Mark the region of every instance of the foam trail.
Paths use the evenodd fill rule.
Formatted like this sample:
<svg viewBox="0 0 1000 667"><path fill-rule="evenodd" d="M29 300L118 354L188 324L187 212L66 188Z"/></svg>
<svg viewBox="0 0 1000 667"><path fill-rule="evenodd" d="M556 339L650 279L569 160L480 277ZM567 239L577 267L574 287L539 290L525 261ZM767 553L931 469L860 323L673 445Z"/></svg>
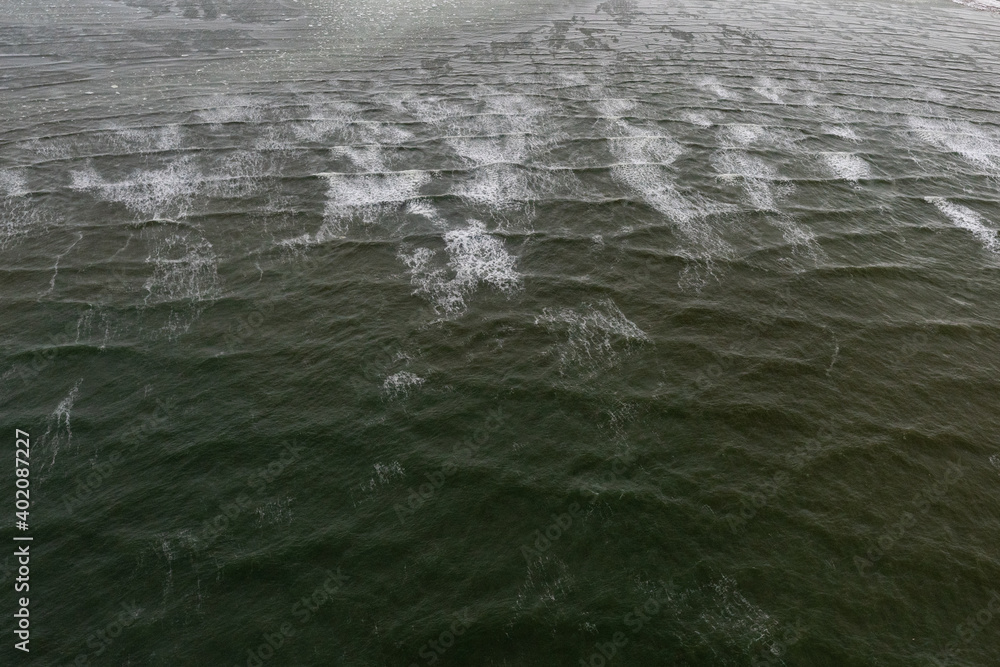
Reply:
<svg viewBox="0 0 1000 667"><path fill-rule="evenodd" d="M309 103L309 112L306 119L291 125L292 133L301 141L318 143L326 141L329 137L343 132L361 111L361 107L353 103L332 101L313 101Z"/></svg>
<svg viewBox="0 0 1000 667"><path fill-rule="evenodd" d="M719 250L728 246L707 224L698 224L699 220L724 208L697 195L691 196L683 195L674 185L666 167L677 159L683 152L683 147L667 135L657 131L638 128L624 121L618 121L612 126L619 136L609 138L609 148L615 159L622 163L612 168L611 173L614 179L642 198L646 203L676 224L683 235L696 242L705 250Z"/></svg>
<svg viewBox="0 0 1000 667"><path fill-rule="evenodd" d="M47 429L40 442L52 447L52 459L48 467L53 466L60 446L69 446L72 442L71 419L71 412L79 391L79 387L82 382L82 377L76 383L67 395L60 402L47 420Z"/></svg>
<svg viewBox="0 0 1000 667"><path fill-rule="evenodd" d="M857 143L861 141L860 137L857 134L851 127L844 125L823 125L821 129L826 133L853 142Z"/></svg>
<svg viewBox="0 0 1000 667"><path fill-rule="evenodd" d="M677 189L664 168L657 165L620 165L612 168L612 174L615 179L637 194L649 205L675 223L681 234L698 245L701 250L710 254L727 251L729 246L709 224L700 221L711 215L734 210L731 206L717 203L696 194L690 195L683 194Z"/></svg>
<svg viewBox="0 0 1000 667"><path fill-rule="evenodd" d="M618 119L622 117L629 111L633 110L636 106L636 102L632 99L614 98L603 98L593 103L593 107L604 117L610 119Z"/></svg>
<svg viewBox="0 0 1000 667"><path fill-rule="evenodd" d="M756 143L770 140L770 136L767 130L758 124L736 123L727 125L720 129L719 134L720 142L724 144L730 143L739 146L747 146Z"/></svg>
<svg viewBox="0 0 1000 667"><path fill-rule="evenodd" d="M533 199L533 195L526 175L514 165L504 164L494 164L477 169L471 180L460 184L454 190L455 194L473 203L501 210L506 210Z"/></svg>
<svg viewBox="0 0 1000 667"><path fill-rule="evenodd" d="M178 149L182 145L183 136L181 128L175 124L163 127L151 129L143 128L123 128L113 127L113 133L109 139L112 149L127 154L138 154L172 150Z"/></svg>
<svg viewBox="0 0 1000 667"><path fill-rule="evenodd" d="M4 169L0 171L0 191L2 191L4 197L23 197L30 193L27 183L27 179L23 172Z"/></svg>
<svg viewBox="0 0 1000 667"><path fill-rule="evenodd" d="M971 209L951 202L941 197L926 197L925 201L932 204L952 222L955 226L970 232L983 244L984 248L993 253L1000 253L1000 239L998 239L998 231L986 225L982 216Z"/></svg>
<svg viewBox="0 0 1000 667"><path fill-rule="evenodd" d="M705 129L710 128L714 123L711 117L706 113L690 111L686 111L681 114L681 119L689 123Z"/></svg>

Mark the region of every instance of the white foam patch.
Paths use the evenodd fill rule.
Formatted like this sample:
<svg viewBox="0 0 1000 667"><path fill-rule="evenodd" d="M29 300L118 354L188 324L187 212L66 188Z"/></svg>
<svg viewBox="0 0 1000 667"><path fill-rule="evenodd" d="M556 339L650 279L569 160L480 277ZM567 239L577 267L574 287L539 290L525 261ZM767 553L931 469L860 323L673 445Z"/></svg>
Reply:
<svg viewBox="0 0 1000 667"><path fill-rule="evenodd" d="M528 182L527 175L520 169L510 164L493 164L476 169L471 179L459 184L454 188L453 193L471 203L501 210L507 210L532 200L534 196Z"/></svg>
<svg viewBox="0 0 1000 667"><path fill-rule="evenodd" d="M778 207L775 200L775 194L769 182L779 179L776 170L761 159L741 151L726 151L715 154L712 159L714 166L722 178L737 178L741 180L749 201L756 210L777 211Z"/></svg>
<svg viewBox="0 0 1000 667"><path fill-rule="evenodd" d="M630 99L614 98L606 98L594 101L593 106L602 117L615 119L620 118L636 107L636 102Z"/></svg>
<svg viewBox="0 0 1000 667"><path fill-rule="evenodd" d="M180 127L176 125L169 125L158 128L114 128L109 138L110 143L114 150L129 154L136 154L175 150L181 146L183 139L183 133Z"/></svg>
<svg viewBox="0 0 1000 667"><path fill-rule="evenodd" d="M423 171L401 171L393 172L362 174L324 173L328 183L327 198L324 213L324 224L314 237L302 237L305 242L321 242L341 235L347 231L346 224L354 217L360 218L364 224L373 224L388 211L420 196L420 189L431 180L431 174Z"/></svg>
<svg viewBox="0 0 1000 667"><path fill-rule="evenodd" d="M392 398L397 398L408 395L409 391L413 388L422 386L426 380L408 371L401 371L386 378L383 384L383 392Z"/></svg>
<svg viewBox="0 0 1000 667"><path fill-rule="evenodd" d="M735 123L733 124L728 124L721 128L719 134L720 141L725 144L735 144L741 146L747 146L761 142L770 142L770 137L769 132L763 127L756 124Z"/></svg>
<svg viewBox="0 0 1000 667"><path fill-rule="evenodd" d="M823 125L821 129L827 134L854 142L859 142L862 140L851 127L844 125Z"/></svg>
<svg viewBox="0 0 1000 667"><path fill-rule="evenodd" d="M983 217L978 213L964 206L958 205L940 197L928 197L924 199L935 206L957 227L972 233L989 252L1000 253L1000 240L998 240L998 231L986 225Z"/></svg>
<svg viewBox="0 0 1000 667"><path fill-rule="evenodd" d="M41 140L37 138L18 143L19 147L32 152L46 160L53 160L64 159L72 157L73 153L71 144L52 139Z"/></svg>
<svg viewBox="0 0 1000 667"><path fill-rule="evenodd" d="M515 117L524 118L538 116L546 112L546 108L538 103L534 98L525 95L492 88L485 88L481 90L483 102L489 112L509 117Z"/></svg>
<svg viewBox="0 0 1000 667"><path fill-rule="evenodd" d="M432 97L414 97L404 100L403 105L417 118L423 122L431 124L438 124L444 121L468 114L468 109L464 106L454 102Z"/></svg>
<svg viewBox="0 0 1000 667"><path fill-rule="evenodd" d="M407 203L406 208L406 213L413 215L421 216L429 220L437 226L443 227L447 224L435 207L428 202L423 200L415 200Z"/></svg>
<svg viewBox="0 0 1000 667"><path fill-rule="evenodd" d="M777 104L785 104L783 97L787 95L788 91L787 87L783 84L768 77L762 77L755 80L755 85L751 88L760 95L768 100Z"/></svg>
<svg viewBox="0 0 1000 667"><path fill-rule="evenodd" d="M682 120L689 123L702 128L710 128L714 123L714 121L707 113L691 111L685 111L680 116Z"/></svg>
<svg viewBox="0 0 1000 667"><path fill-rule="evenodd" d="M913 117L907 119L912 133L920 140L946 151L956 153L969 163L995 173L1000 172L1000 137L984 128L965 121L955 121Z"/></svg>
<svg viewBox="0 0 1000 667"><path fill-rule="evenodd" d="M221 163L212 176L202 178L206 193L213 196L229 198L242 198L250 196L260 190L262 186L262 180L266 173L266 162L262 154L252 151L237 151L225 156Z"/></svg>
<svg viewBox="0 0 1000 667"><path fill-rule="evenodd" d="M388 171L387 159L384 150L379 146L365 146L361 147L347 146L338 146L331 149L331 154L348 158L354 164L363 171L372 172L377 172Z"/></svg>
<svg viewBox="0 0 1000 667"><path fill-rule="evenodd" d="M610 151L617 161L630 164L652 163L662 165L668 165L675 161L684 151L683 147L668 135L657 130L638 127L620 119L614 123L610 129L619 136L608 136L608 142Z"/></svg>
<svg viewBox="0 0 1000 667"><path fill-rule="evenodd" d="M114 182L106 181L92 168L71 172L71 188L78 191L88 191L103 200L122 204L134 212L151 217L168 217L172 215L183 215L189 207L192 199L201 185L201 177L189 158L182 158L160 170L136 170L130 179Z"/></svg>
<svg viewBox="0 0 1000 667"><path fill-rule="evenodd" d="M565 333L567 339L558 349L560 361L563 365L588 365L593 362L603 365L613 365L617 358L616 343L627 348L630 344L649 341L648 335L626 317L612 300L608 299L594 304L585 304L578 308L544 308L542 314L535 317L535 323L554 333Z"/></svg>
<svg viewBox="0 0 1000 667"><path fill-rule="evenodd" d="M145 300L146 304L183 301L196 302L216 299L220 293L220 279L217 272L218 259L210 242L190 232L170 234L154 246L146 261L153 266L153 275L143 284L147 294Z"/></svg>
<svg viewBox="0 0 1000 667"><path fill-rule="evenodd" d="M32 230L45 227L52 222L52 215L29 198L30 190L26 176L22 171L5 169L0 171L0 250L14 246Z"/></svg>
<svg viewBox="0 0 1000 667"><path fill-rule="evenodd" d="M254 148L259 151L288 151L294 148L294 144L289 140L285 134L274 127L265 127L261 135L254 140Z"/></svg>
<svg viewBox="0 0 1000 667"><path fill-rule="evenodd" d="M955 3L967 6L976 9L991 11L1000 11L1000 0L953 0Z"/></svg>
<svg viewBox="0 0 1000 667"><path fill-rule="evenodd" d="M838 178L853 183L873 177L870 165L863 159L851 153L833 152L822 154L822 158L828 170Z"/></svg>
<svg viewBox="0 0 1000 667"><path fill-rule="evenodd" d="M696 194L687 195L680 192L673 183L667 170L657 165L619 165L612 169L612 177L637 194L649 205L672 221L683 236L697 244L703 252L713 254L726 252L730 247L720 235L704 218L711 215L735 210L734 207L714 202Z"/></svg>
<svg viewBox="0 0 1000 667"><path fill-rule="evenodd" d="M414 138L413 133L406 129L397 125L373 121L352 121L347 129L353 141L360 144L368 143L383 146L400 146Z"/></svg>
<svg viewBox="0 0 1000 667"><path fill-rule="evenodd" d="M473 220L467 228L448 232L444 237L450 257L449 265L455 270L457 280L465 284L472 285L481 281L501 291L509 293L520 287L520 276L515 269L516 260L507 252L501 239L495 237L486 232L484 224Z"/></svg>
<svg viewBox="0 0 1000 667"><path fill-rule="evenodd" d="M531 150L528 139L524 134L496 138L492 137L479 137L459 138L447 140L450 146L464 159L477 166L501 163L523 163L529 157Z"/></svg>
<svg viewBox="0 0 1000 667"><path fill-rule="evenodd" d="M0 190L4 197L22 197L30 193L26 177L23 172L6 169L0 170Z"/></svg>
<svg viewBox="0 0 1000 667"><path fill-rule="evenodd" d="M481 222L472 220L467 228L446 232L444 238L449 259L446 267L432 266L431 262L435 255L434 251L426 248L419 248L409 255L401 253L399 258L409 267L411 274L411 284L416 288L414 294L424 296L430 300L436 312L445 316L452 316L462 313L466 309L465 298L476 290L479 284L483 283L509 295L521 287L521 276L516 270L516 259L507 252L501 239L489 234Z"/></svg>
<svg viewBox="0 0 1000 667"><path fill-rule="evenodd" d="M318 101L309 103L309 111L306 119L291 124L291 131L298 139L308 142L322 142L339 133L343 133L361 111L361 107L355 104L347 102Z"/></svg>
<svg viewBox="0 0 1000 667"><path fill-rule="evenodd" d="M251 97L242 95L231 95L217 94L203 101L204 110L197 112L198 117L205 122L215 125L226 123L249 122L259 122L263 117L261 105Z"/></svg>
<svg viewBox="0 0 1000 667"><path fill-rule="evenodd" d="M740 95L736 92L728 89L721 83L717 77L711 76L700 78L696 83L697 86L714 94L721 99L730 100L737 100L741 99Z"/></svg>

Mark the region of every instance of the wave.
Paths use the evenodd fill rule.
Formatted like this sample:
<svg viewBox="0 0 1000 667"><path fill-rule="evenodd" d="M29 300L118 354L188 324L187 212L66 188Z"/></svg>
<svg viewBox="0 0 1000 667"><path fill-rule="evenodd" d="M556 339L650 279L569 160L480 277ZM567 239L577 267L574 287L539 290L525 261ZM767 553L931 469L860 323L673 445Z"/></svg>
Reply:
<svg viewBox="0 0 1000 667"><path fill-rule="evenodd" d="M614 347L619 344L626 348L635 343L648 342L650 337L633 322L627 318L612 300L606 299L595 304L587 303L577 308L546 308L535 319L535 323L554 333L564 333L567 339L556 348L562 366L596 364L604 367L614 365L619 357Z"/></svg>
<svg viewBox="0 0 1000 667"><path fill-rule="evenodd" d="M952 0L956 3L976 9L991 11L1000 12L1000 0Z"/></svg>
<svg viewBox="0 0 1000 667"><path fill-rule="evenodd" d="M983 217L971 209L951 202L941 197L926 197L925 201L934 205L942 213L957 227L972 233L989 252L1000 253L1000 239L998 239L998 231L986 225Z"/></svg>
<svg viewBox="0 0 1000 667"><path fill-rule="evenodd" d="M838 178L855 184L859 181L872 178L871 166L863 159L851 153L839 152L822 153L821 156L828 170Z"/></svg>
<svg viewBox="0 0 1000 667"><path fill-rule="evenodd" d="M446 266L435 265L432 261L438 253L428 248L418 248L409 254L401 252L399 257L410 269L412 285L416 288L414 294L423 296L430 301L435 311L444 316L451 317L461 314L467 309L465 298L475 292L479 284L485 284L509 296L521 286L521 276L516 270L516 259L507 252L502 241L486 231L485 226L481 221L471 220L466 228L449 231L444 236L446 251L449 257Z"/></svg>

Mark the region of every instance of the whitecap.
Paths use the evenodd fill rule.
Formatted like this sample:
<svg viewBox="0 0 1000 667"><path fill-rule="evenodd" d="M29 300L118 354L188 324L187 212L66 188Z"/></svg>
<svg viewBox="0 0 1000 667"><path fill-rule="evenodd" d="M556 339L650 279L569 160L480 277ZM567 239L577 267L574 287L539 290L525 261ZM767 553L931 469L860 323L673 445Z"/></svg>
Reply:
<svg viewBox="0 0 1000 667"><path fill-rule="evenodd" d="M408 395L411 388L418 387L425 383L425 379L420 377L413 373L408 371L400 371L386 378L383 384L383 392L387 395L393 398Z"/></svg>
<svg viewBox="0 0 1000 667"><path fill-rule="evenodd" d="M828 170L838 178L852 183L856 183L861 180L871 178L872 174L871 166L863 159L851 153L838 152L822 153L822 158Z"/></svg>
<svg viewBox="0 0 1000 667"><path fill-rule="evenodd" d="M129 179L109 182L102 178L93 167L71 172L71 188L78 191L90 191L103 200L122 204L133 211L148 217L167 217L185 214L201 183L201 176L190 159L185 157L175 161L164 168L153 170L136 170Z"/></svg>
<svg viewBox="0 0 1000 667"><path fill-rule="evenodd" d="M453 193L469 202L499 210L506 210L534 199L527 176L522 169L508 164L493 164L476 169L470 179L459 184L454 188Z"/></svg>
<svg viewBox="0 0 1000 667"><path fill-rule="evenodd" d="M983 244L984 248L993 253L1000 253L1000 239L998 239L998 231L986 225L983 217L978 213L964 206L958 205L940 197L926 197L925 200L936 207L957 227L970 232Z"/></svg>
<svg viewBox="0 0 1000 667"><path fill-rule="evenodd" d="M641 128L620 119L610 127L617 135L608 137L609 149L616 160L623 163L634 164L653 163L663 165L671 164L684 152L684 148L669 135L654 129Z"/></svg>
<svg viewBox="0 0 1000 667"><path fill-rule="evenodd" d="M399 258L410 268L411 284L416 288L414 293L429 299L437 313L447 316L456 316L466 309L465 298L476 290L479 284L485 284L509 295L521 287L521 276L516 270L516 258L508 253L502 240L487 232L482 221L471 220L467 228L448 231L443 237L449 258L446 266L432 264L437 253L427 248L418 248L410 254L401 251Z"/></svg>
<svg viewBox="0 0 1000 667"><path fill-rule="evenodd" d="M220 279L218 275L218 259L210 242L191 232L170 234L155 244L145 262L153 266L153 274L146 280L144 287L147 293L145 300L146 304L182 301L197 302L216 299L220 293Z"/></svg>
<svg viewBox="0 0 1000 667"><path fill-rule="evenodd" d="M346 223L353 217L360 217L364 224L372 224L385 212L420 196L420 189L432 179L428 171L408 171L358 174L332 173L322 174L328 181L327 197L324 212L324 224L314 237L303 238L308 242L319 242L342 235L347 231Z"/></svg>
<svg viewBox="0 0 1000 667"><path fill-rule="evenodd" d="M908 122L912 134L924 142L946 151L956 153L969 163L995 173L1000 171L1000 138L981 127L965 121L953 121L914 117L909 117Z"/></svg>
<svg viewBox="0 0 1000 667"><path fill-rule="evenodd" d="M566 341L558 347L559 358L562 365L581 364L596 362L600 365L613 365L617 358L616 343L626 347L634 343L649 341L649 336L633 322L629 320L612 300L608 299L595 304L587 303L578 308L544 308L542 314L535 317L535 323L554 333L565 333Z"/></svg>

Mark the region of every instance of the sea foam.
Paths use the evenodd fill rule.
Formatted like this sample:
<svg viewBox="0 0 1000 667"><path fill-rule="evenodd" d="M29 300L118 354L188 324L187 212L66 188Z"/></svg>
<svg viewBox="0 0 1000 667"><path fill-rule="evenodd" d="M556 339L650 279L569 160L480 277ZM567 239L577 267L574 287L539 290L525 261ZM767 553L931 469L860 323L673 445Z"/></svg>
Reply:
<svg viewBox="0 0 1000 667"><path fill-rule="evenodd" d="M926 197L925 200L936 207L957 227L972 233L988 251L995 253L1000 253L1000 240L998 240L998 231L986 225L983 217L971 209L951 202L941 197Z"/></svg>

